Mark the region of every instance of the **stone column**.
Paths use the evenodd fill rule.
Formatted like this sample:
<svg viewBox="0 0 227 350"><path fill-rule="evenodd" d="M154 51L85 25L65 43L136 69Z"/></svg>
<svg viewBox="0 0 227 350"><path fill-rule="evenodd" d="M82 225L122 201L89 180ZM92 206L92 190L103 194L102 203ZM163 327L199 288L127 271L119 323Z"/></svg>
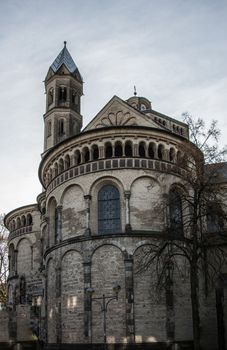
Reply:
<svg viewBox="0 0 227 350"><path fill-rule="evenodd" d="M138 144L134 144L133 147L133 155L134 157L138 157L139 155L139 148Z"/></svg>
<svg viewBox="0 0 227 350"><path fill-rule="evenodd" d="M61 320L61 268L59 265L56 269L56 340L57 344L60 344L62 340Z"/></svg>
<svg viewBox="0 0 227 350"><path fill-rule="evenodd" d="M56 207L57 213L57 242L61 242L62 238L62 205L61 207L60 205Z"/></svg>
<svg viewBox="0 0 227 350"><path fill-rule="evenodd" d="M85 195L84 197L86 204L86 228L85 232L86 236L90 236L91 235L90 224L90 206L91 196L89 195Z"/></svg>
<svg viewBox="0 0 227 350"><path fill-rule="evenodd" d="M130 217L130 209L129 202L131 194L131 192L129 191L125 191L125 214L126 220L125 231L126 233L131 232L132 228L131 230Z"/></svg>
<svg viewBox="0 0 227 350"><path fill-rule="evenodd" d="M92 325L91 318L92 320L91 307L91 296L87 294L86 293L86 289L90 287L91 287L91 261L88 261L84 262L84 308L84 332L85 338L89 341L87 342L91 342L92 336L92 331L91 327Z"/></svg>
<svg viewBox="0 0 227 350"><path fill-rule="evenodd" d="M132 256L128 256L124 261L125 265L125 278L126 298L126 332L127 342L130 343L134 343L135 341L135 331L134 310L134 298L133 277L133 260Z"/></svg>
<svg viewBox="0 0 227 350"><path fill-rule="evenodd" d="M100 146L99 149L99 159L101 159L105 158L104 150L104 146Z"/></svg>

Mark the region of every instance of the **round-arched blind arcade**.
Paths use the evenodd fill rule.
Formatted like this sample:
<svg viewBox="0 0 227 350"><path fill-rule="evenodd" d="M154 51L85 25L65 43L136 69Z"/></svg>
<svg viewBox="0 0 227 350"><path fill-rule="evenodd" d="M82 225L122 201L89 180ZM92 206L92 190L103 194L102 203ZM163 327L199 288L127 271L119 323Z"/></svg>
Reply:
<svg viewBox="0 0 227 350"><path fill-rule="evenodd" d="M121 231L120 216L120 198L118 189L112 185L106 185L99 190L98 197L98 230L100 234L109 234Z"/></svg>

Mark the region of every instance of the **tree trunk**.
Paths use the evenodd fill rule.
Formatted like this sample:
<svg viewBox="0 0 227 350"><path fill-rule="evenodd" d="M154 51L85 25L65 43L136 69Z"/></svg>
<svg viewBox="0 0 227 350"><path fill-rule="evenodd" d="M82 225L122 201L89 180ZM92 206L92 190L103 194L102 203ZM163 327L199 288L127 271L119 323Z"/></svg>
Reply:
<svg viewBox="0 0 227 350"><path fill-rule="evenodd" d="M200 319L199 310L198 289L198 271L197 262L193 261L192 260L190 267L190 275L191 295L192 315L193 328L194 346L194 350L200 350Z"/></svg>

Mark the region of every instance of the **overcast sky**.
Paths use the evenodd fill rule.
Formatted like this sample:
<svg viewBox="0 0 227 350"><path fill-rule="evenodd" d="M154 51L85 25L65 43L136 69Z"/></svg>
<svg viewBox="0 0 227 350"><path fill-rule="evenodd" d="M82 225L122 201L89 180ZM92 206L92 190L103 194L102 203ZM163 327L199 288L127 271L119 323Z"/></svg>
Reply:
<svg viewBox="0 0 227 350"><path fill-rule="evenodd" d="M45 111L45 98L43 81L49 67L63 47L63 41L67 39L67 46L84 79L84 95L82 99L82 111L85 126L114 94L125 100L133 94L133 85L137 87L138 95L144 96L151 100L153 109L181 120L181 114L186 111L203 118L208 122L217 118L222 133L221 144L226 144L227 133L227 1L215 0L169 0L165 1L141 0L82 0L44 0L0 0L0 81L1 131L0 144L1 148L0 199L0 213L8 211L20 206L36 202L36 197L42 191L38 178L37 171L43 149L43 115Z"/></svg>

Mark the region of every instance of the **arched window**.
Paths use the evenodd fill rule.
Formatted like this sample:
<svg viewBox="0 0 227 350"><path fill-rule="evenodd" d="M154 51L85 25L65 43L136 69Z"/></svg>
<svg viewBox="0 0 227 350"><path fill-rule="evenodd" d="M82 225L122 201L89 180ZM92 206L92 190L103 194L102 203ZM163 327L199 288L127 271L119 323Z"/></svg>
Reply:
<svg viewBox="0 0 227 350"><path fill-rule="evenodd" d="M27 215L27 221L26 219L27 222L28 227L29 226L33 224L32 215L30 214Z"/></svg>
<svg viewBox="0 0 227 350"><path fill-rule="evenodd" d="M212 205L211 203L207 210L207 230L209 233L214 232L223 231L224 227L223 213L218 204L215 205L214 202Z"/></svg>
<svg viewBox="0 0 227 350"><path fill-rule="evenodd" d="M105 146L105 154L106 158L111 158L113 154L112 145L111 143L107 143Z"/></svg>
<svg viewBox="0 0 227 350"><path fill-rule="evenodd" d="M59 160L59 168L58 166L59 170L59 174L63 172L64 170L64 162L62 158Z"/></svg>
<svg viewBox="0 0 227 350"><path fill-rule="evenodd" d="M175 160L175 152L174 148L170 148L169 155L169 160L170 162L174 162Z"/></svg>
<svg viewBox="0 0 227 350"><path fill-rule="evenodd" d="M173 230L173 234L174 232L181 233L183 228L182 209L182 203L181 196L176 191L172 190L171 190L169 194L169 203L170 223L170 228Z"/></svg>
<svg viewBox="0 0 227 350"><path fill-rule="evenodd" d="M120 216L120 198L118 189L112 185L107 185L102 187L98 194L98 230L100 234L106 234L117 233L121 231Z"/></svg>
<svg viewBox="0 0 227 350"><path fill-rule="evenodd" d="M16 229L16 224L14 219L12 222L12 231Z"/></svg>
<svg viewBox="0 0 227 350"><path fill-rule="evenodd" d="M58 174L58 165L56 162L54 165L54 176L57 176Z"/></svg>
<svg viewBox="0 0 227 350"><path fill-rule="evenodd" d="M26 226L26 219L24 215L21 217L21 226L24 227Z"/></svg>
<svg viewBox="0 0 227 350"><path fill-rule="evenodd" d="M69 155L66 155L65 160L65 170L68 170L70 167L70 159Z"/></svg>
<svg viewBox="0 0 227 350"><path fill-rule="evenodd" d="M150 158L153 159L154 159L155 151L155 145L152 143L149 144L148 153Z"/></svg>
<svg viewBox="0 0 227 350"><path fill-rule="evenodd" d="M84 162L88 162L90 159L90 153L88 148L86 146L83 150Z"/></svg>
<svg viewBox="0 0 227 350"><path fill-rule="evenodd" d="M158 159L163 160L164 152L164 146L160 144L158 147Z"/></svg>
<svg viewBox="0 0 227 350"><path fill-rule="evenodd" d="M17 228L18 230L21 226L21 221L19 217L17 219Z"/></svg>
<svg viewBox="0 0 227 350"><path fill-rule="evenodd" d="M118 141L115 145L115 157L122 157L123 152L122 151L122 144L119 142Z"/></svg>
<svg viewBox="0 0 227 350"><path fill-rule="evenodd" d="M92 148L93 161L94 160L100 159L99 158L99 150L97 145L94 145Z"/></svg>
<svg viewBox="0 0 227 350"><path fill-rule="evenodd" d="M59 90L59 102L66 102L67 96L67 91L66 87L60 87Z"/></svg>
<svg viewBox="0 0 227 350"><path fill-rule="evenodd" d="M145 145L142 141L139 145L139 156L141 157L145 157L146 154L145 149Z"/></svg>
<svg viewBox="0 0 227 350"><path fill-rule="evenodd" d="M51 121L48 121L47 126L47 137L51 136Z"/></svg>
<svg viewBox="0 0 227 350"><path fill-rule="evenodd" d="M76 150L75 155L74 161L75 159L75 165L79 165L81 162L81 155L79 150Z"/></svg>
<svg viewBox="0 0 227 350"><path fill-rule="evenodd" d="M132 157L132 146L131 142L127 141L125 145L125 156L128 157Z"/></svg>
<svg viewBox="0 0 227 350"><path fill-rule="evenodd" d="M61 136L65 134L65 132L64 119L60 119L58 122L58 132L59 136Z"/></svg>
<svg viewBox="0 0 227 350"><path fill-rule="evenodd" d="M51 87L48 93L48 106L49 106L53 103L53 99L54 89L52 88Z"/></svg>

